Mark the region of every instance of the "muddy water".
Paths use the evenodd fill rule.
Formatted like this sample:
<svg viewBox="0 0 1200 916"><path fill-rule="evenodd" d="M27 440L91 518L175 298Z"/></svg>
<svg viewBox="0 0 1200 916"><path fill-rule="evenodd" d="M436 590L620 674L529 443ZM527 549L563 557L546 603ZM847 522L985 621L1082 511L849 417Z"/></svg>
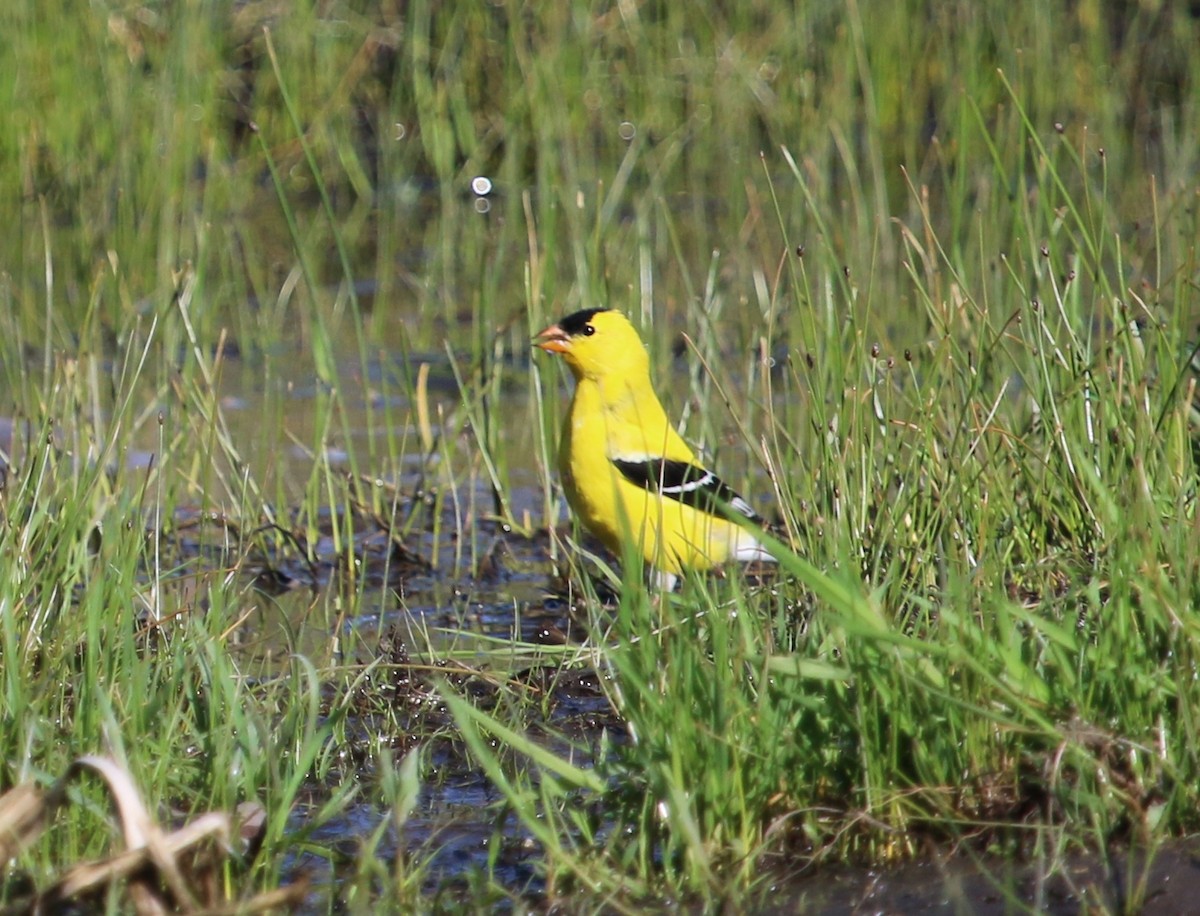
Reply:
<svg viewBox="0 0 1200 916"><path fill-rule="evenodd" d="M1200 913L1200 839L1164 844L1152 857L1117 849L1108 856L1076 854L1057 864L1052 875L1047 863L1004 861L932 854L926 859L887 869L853 869L835 868L779 886L780 902L774 913L808 912L844 916L855 914L967 914L987 916L1025 912L1068 915L1084 912L1141 912L1166 916Z"/></svg>
<svg viewBox="0 0 1200 916"><path fill-rule="evenodd" d="M319 660L337 656L358 665L380 659L398 671L410 660L422 670L411 678L415 693L428 687L427 664L494 671L499 647L514 641L557 648L583 638L566 602L555 594L550 539L544 529L517 535L495 518L491 489L480 478L454 481L454 499L427 500L398 552L385 520L364 514L335 521L352 532L357 566L351 577L328 532L311 544L313 563L285 540L265 539L257 569L262 598L243 649L256 669L269 677L274 663L282 671L294 652ZM291 818L295 832L305 836L304 849L288 862L288 875L314 881L313 911L326 912L328 893L354 871L363 839L385 829L378 853L389 862L404 857L429 864L425 892L467 884L468 876L487 867L497 836L496 793L482 773L464 765L465 754L452 738L436 737L450 728L445 710L425 709L406 718L380 714L382 708L401 702L396 684L383 684L379 696L366 699L363 718L349 727L355 746L345 748L338 781L357 780L364 788L353 802L313 828L330 788L312 785ZM300 495L312 466L312 454L299 444L283 451L257 434L264 407L260 384L263 368L234 355L222 375L221 403L225 420L253 475L282 475L285 490ZM554 678L547 733L568 735L586 745L604 730L621 731L594 673L576 672ZM378 796L373 755L390 744L398 760L415 739L428 755L419 805L401 826ZM370 382L358 377L359 355L348 340L339 365L349 367L340 382L352 442L339 442L338 449L366 455L368 431L381 414ZM537 893L537 849L515 821L502 825L503 847L496 859L496 879L515 892ZM276 378L276 398L284 391L287 430L302 444L312 440L318 385L301 363L294 378ZM506 493L515 517L543 522L543 498L534 468L512 468ZM177 548L186 557L200 557L221 534L197 512L194 520L185 513L176 520ZM512 659L503 676L537 690L549 689L554 670L540 665L535 650ZM388 500L397 488L403 501L439 485L439 473L416 464L399 480L380 481ZM443 357L428 356L435 366L430 398L451 403L458 398ZM330 597L352 577L356 583L353 615L337 617L326 610ZM326 455L335 469L350 472L349 462L337 452ZM397 717L413 734L380 734L380 728L394 728ZM464 673L465 690L488 689L485 679L474 685ZM400 366L378 365L369 371L396 374ZM398 417L410 414L404 403L390 405Z"/></svg>

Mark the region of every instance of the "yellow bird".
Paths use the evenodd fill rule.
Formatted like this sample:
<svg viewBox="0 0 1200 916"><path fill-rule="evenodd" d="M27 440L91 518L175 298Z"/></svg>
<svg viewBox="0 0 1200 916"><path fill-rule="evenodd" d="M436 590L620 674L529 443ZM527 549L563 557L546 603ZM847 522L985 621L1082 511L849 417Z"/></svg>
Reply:
<svg viewBox="0 0 1200 916"><path fill-rule="evenodd" d="M589 309L576 312L538 333L533 345L564 358L577 383L563 428L558 463L569 505L587 528L619 556L625 543L634 542L664 588L670 590L685 569L705 570L730 560L771 561L772 557L738 520L761 526L762 520L736 492L699 463L696 456L672 426L651 384L648 353L635 328L623 314L609 309Z"/></svg>

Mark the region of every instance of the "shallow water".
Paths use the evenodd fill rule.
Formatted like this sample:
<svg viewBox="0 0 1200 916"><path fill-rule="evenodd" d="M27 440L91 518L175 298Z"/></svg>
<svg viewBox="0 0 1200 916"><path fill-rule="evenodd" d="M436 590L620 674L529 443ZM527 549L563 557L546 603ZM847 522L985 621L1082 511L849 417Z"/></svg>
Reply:
<svg viewBox="0 0 1200 916"><path fill-rule="evenodd" d="M832 868L778 887L782 900L775 912L810 912L839 916L872 913L901 914L969 914L983 916L1028 912L1065 916L1082 912L1142 912L1160 914L1185 914L1197 912L1195 888L1200 886L1200 839L1165 843L1152 857L1115 847L1107 857L1096 854L1074 854L1059 862L1052 876L1046 863L1005 861L986 857L948 856L934 850L926 859L889 868Z"/></svg>

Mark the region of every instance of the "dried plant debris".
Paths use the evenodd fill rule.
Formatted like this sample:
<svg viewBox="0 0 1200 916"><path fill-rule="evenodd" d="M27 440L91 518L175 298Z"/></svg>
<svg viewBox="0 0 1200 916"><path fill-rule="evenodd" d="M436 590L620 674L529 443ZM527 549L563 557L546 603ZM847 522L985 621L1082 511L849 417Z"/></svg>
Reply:
<svg viewBox="0 0 1200 916"><path fill-rule="evenodd" d="M231 859L243 866L253 859L261 845L266 822L262 807L254 803L240 805L235 815L208 811L173 829L165 828L151 815L128 770L111 758L89 755L76 760L64 775L48 791L26 782L0 795L0 857L6 862L38 840L51 825L56 810L72 802L67 793L71 782L86 774L99 776L110 794L121 830L124 849L102 860L71 865L49 885L10 902L0 913L7 914L52 912L110 898L117 885L130 912L138 914L220 912L255 913L293 909L308 891L304 882L243 899L229 900L221 867Z"/></svg>

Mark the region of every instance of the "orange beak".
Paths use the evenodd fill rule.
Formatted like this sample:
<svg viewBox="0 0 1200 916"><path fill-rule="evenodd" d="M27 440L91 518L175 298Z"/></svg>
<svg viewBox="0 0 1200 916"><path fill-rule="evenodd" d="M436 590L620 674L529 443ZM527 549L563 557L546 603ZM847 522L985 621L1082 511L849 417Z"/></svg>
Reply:
<svg viewBox="0 0 1200 916"><path fill-rule="evenodd" d="M533 340L533 345L548 352L561 354L570 351L570 337L559 325L555 324L548 327L539 332Z"/></svg>

